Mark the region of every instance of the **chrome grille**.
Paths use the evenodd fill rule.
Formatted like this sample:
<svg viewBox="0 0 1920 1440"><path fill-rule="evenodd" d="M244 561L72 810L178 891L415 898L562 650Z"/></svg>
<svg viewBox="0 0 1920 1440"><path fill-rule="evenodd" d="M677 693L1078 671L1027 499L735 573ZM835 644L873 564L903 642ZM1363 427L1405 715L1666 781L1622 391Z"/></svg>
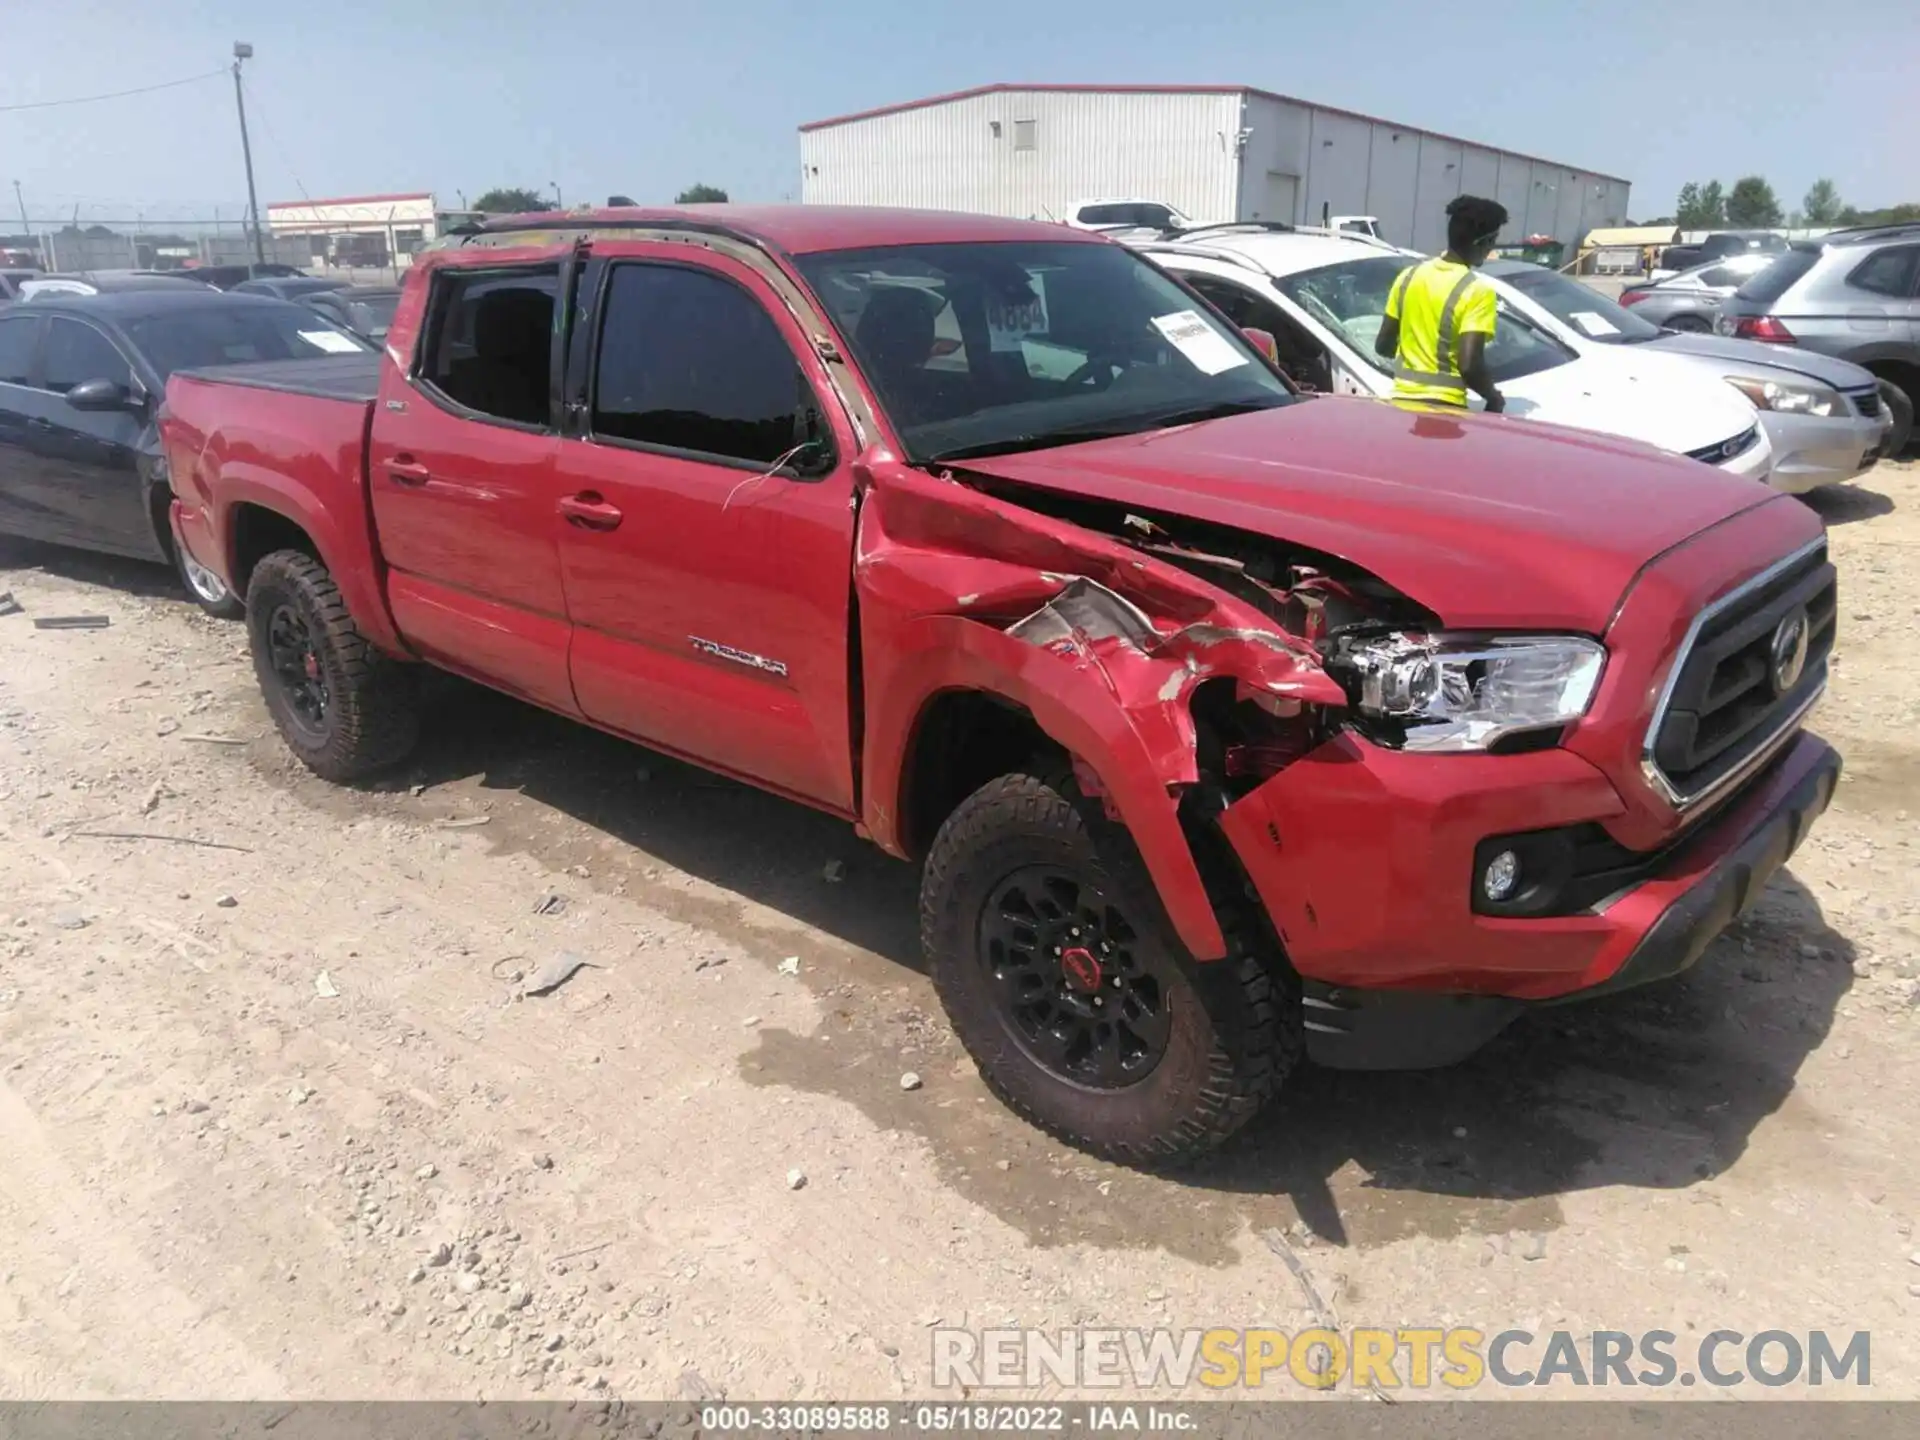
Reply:
<svg viewBox="0 0 1920 1440"><path fill-rule="evenodd" d="M1761 765L1790 734L1824 688L1836 627L1836 575L1821 539L1709 606L1695 621L1663 689L1645 747L1642 764L1650 781L1674 804L1687 809L1722 793Z"/></svg>
<svg viewBox="0 0 1920 1440"><path fill-rule="evenodd" d="M1727 440L1686 452L1687 457L1710 464L1723 464L1737 457L1755 444L1760 436L1757 424Z"/></svg>

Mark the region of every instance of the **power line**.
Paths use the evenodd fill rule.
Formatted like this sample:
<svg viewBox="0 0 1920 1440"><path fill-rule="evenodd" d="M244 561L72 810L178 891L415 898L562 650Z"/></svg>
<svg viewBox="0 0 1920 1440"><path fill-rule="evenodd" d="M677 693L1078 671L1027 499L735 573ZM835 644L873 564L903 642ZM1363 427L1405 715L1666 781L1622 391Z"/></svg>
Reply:
<svg viewBox="0 0 1920 1440"><path fill-rule="evenodd" d="M78 105L144 94L187 85L223 76L228 72L223 68L211 72L162 83L98 95L57 100L0 105L0 113Z"/></svg>
<svg viewBox="0 0 1920 1440"><path fill-rule="evenodd" d="M247 99L274 149L279 154L303 200L311 204L312 200L296 171L289 153L279 140L264 110L259 104L256 92L243 78L242 83Z"/></svg>

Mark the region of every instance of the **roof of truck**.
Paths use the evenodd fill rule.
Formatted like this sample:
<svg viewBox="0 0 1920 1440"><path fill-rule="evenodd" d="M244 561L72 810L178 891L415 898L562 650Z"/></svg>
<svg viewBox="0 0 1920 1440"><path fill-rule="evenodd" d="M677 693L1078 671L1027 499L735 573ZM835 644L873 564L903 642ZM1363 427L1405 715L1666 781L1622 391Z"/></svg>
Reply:
<svg viewBox="0 0 1920 1440"><path fill-rule="evenodd" d="M483 233L518 230L660 225L734 233L794 254L896 245L1034 240L1098 244L1098 236L1057 223L928 210L853 206L704 204L694 206L610 208L502 217L483 226Z"/></svg>

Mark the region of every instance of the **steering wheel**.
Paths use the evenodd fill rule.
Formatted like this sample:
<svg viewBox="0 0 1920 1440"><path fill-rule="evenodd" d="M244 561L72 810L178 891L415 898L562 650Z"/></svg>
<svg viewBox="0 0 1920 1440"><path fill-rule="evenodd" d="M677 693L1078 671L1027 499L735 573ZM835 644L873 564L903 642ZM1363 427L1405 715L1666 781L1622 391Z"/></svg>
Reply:
<svg viewBox="0 0 1920 1440"><path fill-rule="evenodd" d="M1064 387L1083 387L1096 392L1104 391L1110 387L1116 377L1117 370L1124 369L1125 361L1113 352L1094 352L1062 382Z"/></svg>

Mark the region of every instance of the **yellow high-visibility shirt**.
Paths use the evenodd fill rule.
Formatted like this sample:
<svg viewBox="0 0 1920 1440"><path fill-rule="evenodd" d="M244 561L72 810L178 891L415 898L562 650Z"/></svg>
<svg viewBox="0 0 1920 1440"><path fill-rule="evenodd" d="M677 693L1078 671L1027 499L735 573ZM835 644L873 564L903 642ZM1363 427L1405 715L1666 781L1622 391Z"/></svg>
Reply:
<svg viewBox="0 0 1920 1440"><path fill-rule="evenodd" d="M1468 392L1459 372L1458 337L1473 332L1492 338L1496 328L1497 297L1488 282L1469 267L1437 257L1413 265L1399 275L1389 293L1385 316L1401 322L1392 398L1467 405Z"/></svg>

